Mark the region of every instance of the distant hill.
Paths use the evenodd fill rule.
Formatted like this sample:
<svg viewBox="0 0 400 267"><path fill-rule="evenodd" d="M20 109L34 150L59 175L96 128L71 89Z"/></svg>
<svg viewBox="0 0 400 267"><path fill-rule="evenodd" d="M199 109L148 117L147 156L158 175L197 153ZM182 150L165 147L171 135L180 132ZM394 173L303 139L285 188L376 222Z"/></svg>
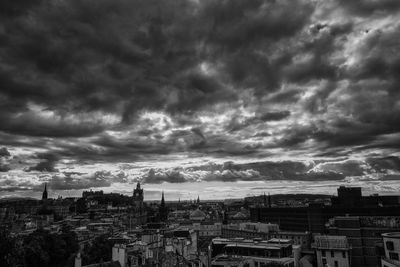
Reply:
<svg viewBox="0 0 400 267"><path fill-rule="evenodd" d="M10 197L8 198L0 198L0 203L8 202L25 201L33 200L37 201L38 199L30 197Z"/></svg>
<svg viewBox="0 0 400 267"><path fill-rule="evenodd" d="M313 201L319 199L330 199L332 195L320 194L275 194L271 196L273 202L277 201L288 200L303 200L308 199L309 201ZM259 195L259 196L246 197L245 200L252 202L253 201L258 202L262 201L264 196L263 195Z"/></svg>

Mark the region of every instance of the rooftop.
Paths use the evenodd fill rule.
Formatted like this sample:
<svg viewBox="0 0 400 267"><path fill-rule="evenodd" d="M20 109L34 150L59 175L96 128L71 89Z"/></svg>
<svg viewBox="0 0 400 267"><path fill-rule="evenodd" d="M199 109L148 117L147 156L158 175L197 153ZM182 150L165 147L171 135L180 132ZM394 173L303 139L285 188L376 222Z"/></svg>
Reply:
<svg viewBox="0 0 400 267"><path fill-rule="evenodd" d="M292 245L290 241L291 240L283 239L272 239L267 241L263 240L262 241L258 240L254 240L239 238L228 239L220 238L216 238L212 240L214 244L225 244L228 246L245 247L269 249L273 250L291 246Z"/></svg>
<svg viewBox="0 0 400 267"><path fill-rule="evenodd" d="M382 235L383 237L392 238L396 238L400 239L400 232L393 232L389 233L383 233Z"/></svg>
<svg viewBox="0 0 400 267"><path fill-rule="evenodd" d="M346 250L350 248L346 237L344 236L332 236L323 235L319 236L315 236L315 243L312 245L316 248L321 249L344 249Z"/></svg>

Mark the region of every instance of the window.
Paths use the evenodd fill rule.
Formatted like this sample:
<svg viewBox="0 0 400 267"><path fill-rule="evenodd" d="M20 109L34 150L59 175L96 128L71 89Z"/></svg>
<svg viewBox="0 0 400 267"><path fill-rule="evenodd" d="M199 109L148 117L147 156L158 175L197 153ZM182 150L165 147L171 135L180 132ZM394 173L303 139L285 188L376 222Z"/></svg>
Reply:
<svg viewBox="0 0 400 267"><path fill-rule="evenodd" d="M389 258L393 260L399 260L399 255L398 254L393 252L389 252Z"/></svg>
<svg viewBox="0 0 400 267"><path fill-rule="evenodd" d="M322 263L324 267L327 263L327 260L326 259L322 259Z"/></svg>
<svg viewBox="0 0 400 267"><path fill-rule="evenodd" d="M334 257L334 251L330 251L332 252L330 253L332 258Z"/></svg>
<svg viewBox="0 0 400 267"><path fill-rule="evenodd" d="M346 258L346 252L344 250L342 253L342 257L345 258Z"/></svg>
<svg viewBox="0 0 400 267"><path fill-rule="evenodd" d="M392 241L388 241L387 240L386 245L387 250L394 250L394 245Z"/></svg>
<svg viewBox="0 0 400 267"><path fill-rule="evenodd" d="M326 257L326 251L324 250L322 250L322 257Z"/></svg>
<svg viewBox="0 0 400 267"><path fill-rule="evenodd" d="M338 267L338 261L334 261L334 266L337 267Z"/></svg>

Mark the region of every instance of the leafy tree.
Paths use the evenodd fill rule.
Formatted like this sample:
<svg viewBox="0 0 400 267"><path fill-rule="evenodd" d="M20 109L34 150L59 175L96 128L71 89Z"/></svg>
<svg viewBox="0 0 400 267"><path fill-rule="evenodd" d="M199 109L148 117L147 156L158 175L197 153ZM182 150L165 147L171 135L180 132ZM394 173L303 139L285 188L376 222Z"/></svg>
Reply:
<svg viewBox="0 0 400 267"><path fill-rule="evenodd" d="M24 260L25 266L30 266L34 267L38 266L67 266L71 255L78 251L79 247L75 234L67 229L65 229L59 234L52 234L47 231L38 230L24 239Z"/></svg>
<svg viewBox="0 0 400 267"><path fill-rule="evenodd" d="M0 230L0 266L16 266L21 265L21 254L22 248L21 250L20 244L16 238L10 236L8 231L2 230Z"/></svg>
<svg viewBox="0 0 400 267"><path fill-rule="evenodd" d="M103 235L96 237L93 241L91 245L85 247L82 254L82 261L83 265L85 265L102 262L109 261L111 260L112 256L112 251L113 243L109 240L108 239L108 235Z"/></svg>
<svg viewBox="0 0 400 267"><path fill-rule="evenodd" d="M284 267L284 265L280 263L276 262L270 262L272 263L268 263L267 262L266 267Z"/></svg>
<svg viewBox="0 0 400 267"><path fill-rule="evenodd" d="M82 213L86 213L87 211L86 200L83 198L79 198L76 202L76 212L80 214Z"/></svg>

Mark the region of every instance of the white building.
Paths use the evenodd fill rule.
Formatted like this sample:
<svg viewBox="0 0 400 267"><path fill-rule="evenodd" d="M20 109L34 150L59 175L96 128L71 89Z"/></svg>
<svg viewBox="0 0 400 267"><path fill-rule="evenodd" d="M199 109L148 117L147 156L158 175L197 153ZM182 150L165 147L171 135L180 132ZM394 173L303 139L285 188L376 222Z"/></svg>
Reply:
<svg viewBox="0 0 400 267"><path fill-rule="evenodd" d="M221 236L221 233L222 223L218 222L194 222L192 225L193 229L199 233L199 237L205 237L203 236L212 237L217 237Z"/></svg>
<svg viewBox="0 0 400 267"><path fill-rule="evenodd" d="M385 257L381 258L382 267L399 267L400 265L400 232L393 232L391 233L386 233L382 234L384 245L385 253Z"/></svg>
<svg viewBox="0 0 400 267"><path fill-rule="evenodd" d="M273 263L277 263L287 267L300 266L295 262L298 262L300 255L300 247L291 245L291 240L279 239L273 239L266 241L251 240L240 238L229 239L223 238L213 238L210 248L211 262L211 266L220 267L230 267L234 266L239 267L261 267Z"/></svg>
<svg viewBox="0 0 400 267"><path fill-rule="evenodd" d="M324 236L315 236L315 242L313 245L316 251L317 257L317 267L350 267L350 247L346 237L344 236Z"/></svg>
<svg viewBox="0 0 400 267"><path fill-rule="evenodd" d="M198 208L198 209L194 210L196 211L191 212L190 216L190 220L193 221L204 221L207 217L205 213Z"/></svg>

